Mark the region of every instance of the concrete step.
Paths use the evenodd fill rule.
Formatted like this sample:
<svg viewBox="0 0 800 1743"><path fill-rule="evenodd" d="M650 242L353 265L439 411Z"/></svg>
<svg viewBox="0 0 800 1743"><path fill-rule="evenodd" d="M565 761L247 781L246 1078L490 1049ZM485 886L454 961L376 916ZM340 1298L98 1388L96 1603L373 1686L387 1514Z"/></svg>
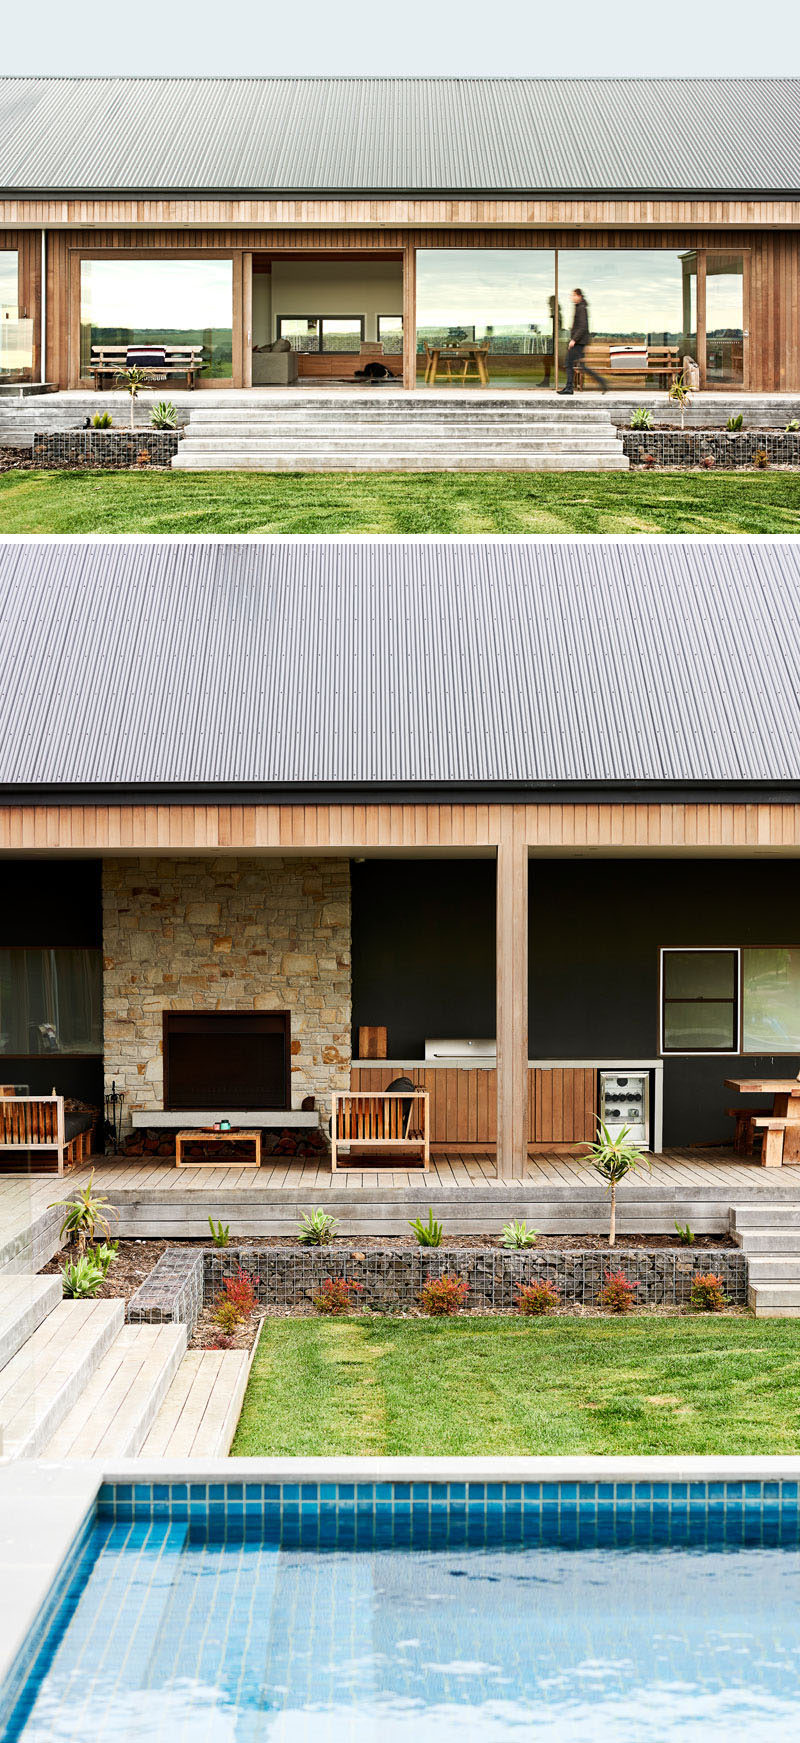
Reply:
<svg viewBox="0 0 800 1743"><path fill-rule="evenodd" d="M245 1351L189 1351L182 1362L152 1427L140 1449L144 1457L224 1457L228 1454L238 1421L250 1366L250 1354Z"/></svg>
<svg viewBox="0 0 800 1743"><path fill-rule="evenodd" d="M472 439L467 443L452 438L414 434L401 443L395 435L352 433L330 437L311 432L290 441L284 432L265 435L260 433L251 435L211 432L199 436L192 432L184 441L182 450L261 454L282 456L286 450L323 455L359 451L379 456L416 455L422 458L458 459L466 446L471 453L492 456L562 453L620 453L619 444L612 431L580 437L560 430L552 435L515 435L513 439Z"/></svg>
<svg viewBox="0 0 800 1743"><path fill-rule="evenodd" d="M186 1350L187 1330L184 1324L125 1325L96 1368L78 1401L72 1406L43 1451L46 1458L132 1457L138 1454L167 1395Z"/></svg>
<svg viewBox="0 0 800 1743"><path fill-rule="evenodd" d="M787 1197L787 1199L755 1201L734 1206L731 1213L731 1226L737 1233L749 1230L773 1229L783 1231L795 1229L800 1230L800 1201Z"/></svg>
<svg viewBox="0 0 800 1743"><path fill-rule="evenodd" d="M580 412L558 413L554 411L540 418L527 413L443 417L439 414L426 416L404 414L363 416L351 410L344 415L310 411L305 406L302 412L292 414L260 412L254 414L217 412L191 414L186 426L189 431L208 431L216 428L244 432L268 432L276 428L298 430L324 428L326 434L347 430L383 430L390 432L418 429L427 433L438 431L445 433L457 431L502 432L525 430L546 432L555 428L568 428L580 431L615 427L607 413L587 414Z"/></svg>
<svg viewBox="0 0 800 1743"><path fill-rule="evenodd" d="M406 453L378 455L364 451L348 453L287 453L271 456L243 452L235 454L201 449L194 451L191 444L181 443L178 453L172 460L172 469L210 471L247 470L268 472L369 471L388 472L475 471L620 471L629 469L629 461L621 451L607 454L548 454L524 456L505 454L491 457L485 454L460 452L457 456L410 455Z"/></svg>
<svg viewBox="0 0 800 1743"><path fill-rule="evenodd" d="M4 1369L50 1313L58 1306L62 1298L61 1278L57 1275L40 1276L25 1273L0 1276L0 1369Z"/></svg>
<svg viewBox="0 0 800 1743"><path fill-rule="evenodd" d="M762 1255L795 1255L800 1266L800 1231L764 1228L744 1231L738 1230L733 1231L733 1238L750 1259Z"/></svg>
<svg viewBox="0 0 800 1743"><path fill-rule="evenodd" d="M763 1254L756 1256L747 1253L749 1281L752 1285L777 1281L795 1281L800 1283L800 1250L792 1254L784 1255Z"/></svg>
<svg viewBox="0 0 800 1743"><path fill-rule="evenodd" d="M757 1317L782 1316L800 1316L800 1279L796 1283L778 1282L771 1284L762 1284L750 1289L750 1304Z"/></svg>
<svg viewBox="0 0 800 1743"><path fill-rule="evenodd" d="M8 1456L34 1456L40 1454L75 1403L80 1400L95 1370L124 1323L124 1303L120 1300L61 1301L0 1373L0 1426L2 1430L2 1452Z"/></svg>

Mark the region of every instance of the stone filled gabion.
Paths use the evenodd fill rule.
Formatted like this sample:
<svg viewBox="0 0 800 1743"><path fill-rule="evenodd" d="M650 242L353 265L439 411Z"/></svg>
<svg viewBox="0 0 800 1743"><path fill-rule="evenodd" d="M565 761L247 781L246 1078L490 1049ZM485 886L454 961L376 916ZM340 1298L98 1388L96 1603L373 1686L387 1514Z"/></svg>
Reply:
<svg viewBox="0 0 800 1743"><path fill-rule="evenodd" d="M152 1271L131 1297L127 1305L126 1318L129 1323L185 1323L192 1332L203 1307L204 1283L204 1255L201 1248L169 1248L161 1255Z"/></svg>
<svg viewBox="0 0 800 1743"><path fill-rule="evenodd" d="M700 430L628 430L621 431L624 451L632 466L646 467L650 463L669 468L701 467L710 456L718 470L753 468L756 455L764 452L770 465L800 466L800 433L750 430L733 435L718 431Z"/></svg>
<svg viewBox="0 0 800 1743"><path fill-rule="evenodd" d="M722 1278L724 1291L734 1305L747 1302L747 1261L744 1254L734 1249L692 1251L629 1249L577 1252L449 1248L366 1251L325 1247L299 1252L282 1248L206 1250L204 1256L205 1302L213 1302L226 1279L242 1268L253 1280L259 1302L270 1307L307 1307L326 1278L342 1276L360 1285L359 1308L397 1314L417 1308L424 1283L449 1272L465 1278L469 1285L468 1308L511 1312L515 1307L518 1284L548 1280L558 1289L565 1306L596 1306L608 1269L621 1270L639 1286L636 1299L641 1305L670 1307L688 1305L694 1274L713 1272Z"/></svg>
<svg viewBox="0 0 800 1743"><path fill-rule="evenodd" d="M178 450L179 432L135 427L133 431L124 429L35 432L33 439L33 456L36 464L40 469L85 468L139 470L151 466L168 468Z"/></svg>

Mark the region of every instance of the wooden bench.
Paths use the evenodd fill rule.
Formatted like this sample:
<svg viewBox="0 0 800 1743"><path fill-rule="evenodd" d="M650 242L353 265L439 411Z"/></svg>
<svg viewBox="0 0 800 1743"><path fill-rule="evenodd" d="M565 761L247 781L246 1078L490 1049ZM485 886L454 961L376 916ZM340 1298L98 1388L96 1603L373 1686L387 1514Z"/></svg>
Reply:
<svg viewBox="0 0 800 1743"><path fill-rule="evenodd" d="M417 1151L423 1172L428 1170L430 1158L429 1112L429 1091L420 1089L396 1091L334 1092L332 1099L331 1138L331 1169L336 1172L341 1147L347 1147L350 1160L354 1160L353 1151L359 1151L362 1161L367 1155L372 1159L376 1153L381 1161L385 1153L385 1166L395 1167L404 1153Z"/></svg>
<svg viewBox="0 0 800 1743"><path fill-rule="evenodd" d="M754 1155L756 1137L755 1122L757 1118L770 1116L771 1110L766 1107L749 1108L740 1106L726 1108L725 1112L726 1116L735 1120L734 1149L736 1153L748 1156Z"/></svg>
<svg viewBox="0 0 800 1743"><path fill-rule="evenodd" d="M70 1116L65 1114L64 1097L53 1092L50 1096L22 1096L0 1089L0 1168L8 1172L17 1153L25 1152L42 1165L41 1171L63 1175L66 1166L80 1164L90 1155L94 1122L89 1120L89 1125L67 1137L67 1126ZM89 1116L72 1116L85 1119Z"/></svg>
<svg viewBox="0 0 800 1743"><path fill-rule="evenodd" d="M583 361L586 367L593 370L615 385L624 385L629 381L636 381L644 376L655 375L663 379L667 388L682 374L683 367L677 348L665 345L641 347L647 351L647 363L639 368L611 368L611 342L592 342L586 348ZM582 386L584 370L576 366L575 373L575 386Z"/></svg>
<svg viewBox="0 0 800 1743"><path fill-rule="evenodd" d="M194 389L196 377L206 365L204 361L204 347L200 345L166 345L164 364L140 366L143 374L154 381L173 376L186 376L189 389ZM127 358L130 347L125 345L92 346L89 372L93 378L95 388L102 388L105 378L110 376L116 379L127 366Z"/></svg>
<svg viewBox="0 0 800 1743"><path fill-rule="evenodd" d="M754 1126L763 1131L761 1162L762 1167L781 1167L783 1163L785 1134L788 1127L796 1128L797 1122L771 1115L767 1117L755 1117Z"/></svg>
<svg viewBox="0 0 800 1743"><path fill-rule="evenodd" d="M176 1135L176 1167L207 1167L232 1166L261 1168L261 1131L257 1129L242 1129L220 1130L195 1128L179 1130ZM253 1146L253 1158L236 1158L223 1164L220 1158L193 1157L185 1158L183 1152L186 1144L201 1144L206 1148L228 1143L247 1143Z"/></svg>

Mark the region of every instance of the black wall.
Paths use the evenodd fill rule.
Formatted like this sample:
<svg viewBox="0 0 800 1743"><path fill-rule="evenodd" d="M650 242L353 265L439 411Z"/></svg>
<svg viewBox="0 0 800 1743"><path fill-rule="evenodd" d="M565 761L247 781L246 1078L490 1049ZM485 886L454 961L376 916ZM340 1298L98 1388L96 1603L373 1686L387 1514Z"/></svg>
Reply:
<svg viewBox="0 0 800 1743"><path fill-rule="evenodd" d="M73 946L102 947L101 861L90 860L0 859L0 946ZM95 1057L62 1059L56 1056L27 1057L0 1055L0 1073L4 1081L28 1082L32 1093L49 1093L55 1085L58 1092L102 1106L103 1078L102 1061Z"/></svg>
<svg viewBox="0 0 800 1743"><path fill-rule="evenodd" d="M541 860L530 863L530 1057L608 1059L658 1056L659 949L670 946L800 945L800 881L795 863L745 860ZM492 1036L495 1030L494 932L495 866L489 861L368 862L353 868L353 1038L360 1023L387 1023L390 1056L422 1057L425 1035ZM727 1075L795 1075L800 1060L784 1056L666 1058L664 1069L665 1099L664 1141L670 1144L730 1139L732 1127L723 1110L737 1098L722 1086Z"/></svg>

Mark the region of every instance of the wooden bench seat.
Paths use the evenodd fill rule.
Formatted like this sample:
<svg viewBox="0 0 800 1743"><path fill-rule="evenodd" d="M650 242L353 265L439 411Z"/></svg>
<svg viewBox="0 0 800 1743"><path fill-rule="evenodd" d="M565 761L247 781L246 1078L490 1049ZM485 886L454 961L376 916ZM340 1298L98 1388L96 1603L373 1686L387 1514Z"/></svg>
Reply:
<svg viewBox="0 0 800 1743"><path fill-rule="evenodd" d="M154 381L176 376L185 376L190 389L194 388L196 378L206 365L204 361L204 347L200 345L165 345L165 363L142 366L142 373ZM92 346L89 372L93 378L95 388L102 388L106 377L116 378L127 366L127 358L130 347L125 345Z"/></svg>
<svg viewBox="0 0 800 1743"><path fill-rule="evenodd" d="M742 1155L750 1156L754 1154L756 1140L758 1135L754 1126L757 1118L770 1116L771 1110L766 1107L753 1107L735 1106L725 1109L726 1116L735 1120L734 1147L735 1152Z"/></svg>
<svg viewBox="0 0 800 1743"><path fill-rule="evenodd" d="M786 1118L771 1115L766 1117L756 1116L754 1121L755 1127L763 1132L763 1139L761 1159L761 1165L765 1167L781 1167L783 1163L784 1140L787 1128L791 1126L796 1127L797 1122L791 1121Z"/></svg>
<svg viewBox="0 0 800 1743"><path fill-rule="evenodd" d="M378 1160L388 1167L402 1166L403 1158L418 1151L422 1169L427 1172L430 1158L429 1111L429 1091L420 1089L406 1089L397 1091L334 1092L332 1099L331 1136L331 1168L336 1171L342 1147L347 1149L349 1160Z"/></svg>
<svg viewBox="0 0 800 1743"><path fill-rule="evenodd" d="M587 346L584 355L584 364L604 377L610 385L624 386L631 381L635 382L645 377L656 376L662 379L668 389L682 373L682 363L676 347L662 345L642 347L647 351L647 362L639 368L611 368L611 343L607 341L594 341ZM575 375L576 386L583 385L583 370L576 366Z"/></svg>
<svg viewBox="0 0 800 1743"><path fill-rule="evenodd" d="M21 1155L29 1156L31 1169L63 1175L66 1166L80 1164L91 1154L94 1120L86 1116L70 1116L65 1113L64 1097L54 1093L49 1096L26 1096L0 1093L0 1172L12 1172L19 1169ZM89 1121L68 1137L68 1125L81 1119Z"/></svg>

